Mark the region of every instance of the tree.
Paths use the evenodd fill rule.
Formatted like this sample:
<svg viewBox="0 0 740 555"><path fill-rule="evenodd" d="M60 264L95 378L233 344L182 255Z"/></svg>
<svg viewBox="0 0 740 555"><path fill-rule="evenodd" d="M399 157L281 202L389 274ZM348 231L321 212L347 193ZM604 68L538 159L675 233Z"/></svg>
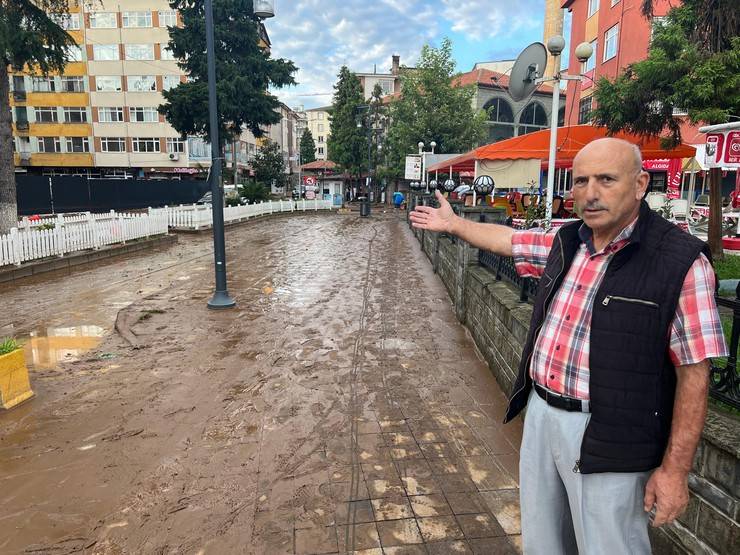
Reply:
<svg viewBox="0 0 740 555"><path fill-rule="evenodd" d="M239 188L239 195L250 204L269 199L269 189L259 183L248 183Z"/></svg>
<svg viewBox="0 0 740 555"><path fill-rule="evenodd" d="M299 146L300 152L300 160L301 164L305 164L313 162L317 159L315 155L316 149L315 142L310 129L306 128L301 137Z"/></svg>
<svg viewBox="0 0 740 555"><path fill-rule="evenodd" d="M417 142L422 141L429 145L433 140L437 145L435 152L440 153L466 152L475 146L484 135L486 115L484 111L476 111L473 105L476 90L474 86L460 86L455 81L455 62L452 56L452 45L449 39L444 39L438 49L424 44L415 70L401 72L401 96L390 103L390 127L388 135L390 168L397 177L403 176L405 156L418 152Z"/></svg>
<svg viewBox="0 0 740 555"><path fill-rule="evenodd" d="M597 106L592 115L596 124L606 126L611 133L622 130L645 136L664 136L663 143L669 147L681 142L681 117L676 113L685 113L693 124L714 124L727 122L730 117L740 113L740 18L736 6L736 0L685 0L681 6L671 9L664 20L659 23L653 20L654 32L647 58L632 64L614 80L602 78L598 81L594 95ZM708 241L713 254L722 257L721 228L721 173L718 169L710 171L710 216ZM643 14L652 19L652 0L643 0Z"/></svg>
<svg viewBox="0 0 740 555"><path fill-rule="evenodd" d="M0 0L0 219L0 233L7 233L11 227L17 226L17 208L15 176L13 154L12 120L9 98L9 67L16 71L31 70L45 75L50 72L63 70L69 55L69 49L76 44L74 39L56 23L68 12L68 0Z"/></svg>
<svg viewBox="0 0 740 555"><path fill-rule="evenodd" d="M243 127L247 128L257 137L263 136L263 126L278 123L280 119L278 99L267 91L269 87L281 88L295 83L293 75L297 69L293 62L283 59L271 59L269 50L260 47L260 24L253 11L252 0L214 0L214 35L216 47L216 67L219 132L221 140L226 141L239 136ZM170 7L179 10L184 26L170 28L169 48L178 60L178 64L190 77L189 81L163 93L166 102L159 107L159 112L165 115L170 124L183 135L190 134L209 136L208 93L204 0L170 0Z"/></svg>
<svg viewBox="0 0 740 555"><path fill-rule="evenodd" d="M357 126L359 119L359 108L364 105L363 92L359 78L344 65L338 75L338 80L334 87L334 92L332 106L330 110L330 135L327 141L328 145L328 158L337 164L344 171L359 178L362 168L366 167L366 155L367 141L365 132L362 128Z"/></svg>
<svg viewBox="0 0 740 555"><path fill-rule="evenodd" d="M285 163L280 146L274 141L266 139L257 153L252 164L256 181L261 184L265 185L269 189L272 184L279 188L284 187L286 182Z"/></svg>

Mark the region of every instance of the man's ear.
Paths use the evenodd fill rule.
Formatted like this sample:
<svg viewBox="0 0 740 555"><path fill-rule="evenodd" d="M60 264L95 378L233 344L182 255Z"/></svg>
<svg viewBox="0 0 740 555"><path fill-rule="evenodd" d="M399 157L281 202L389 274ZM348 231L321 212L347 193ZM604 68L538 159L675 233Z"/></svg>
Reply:
<svg viewBox="0 0 740 555"><path fill-rule="evenodd" d="M644 197L649 183L650 177L649 173L645 171L641 171L636 178L636 198L639 200L643 199Z"/></svg>

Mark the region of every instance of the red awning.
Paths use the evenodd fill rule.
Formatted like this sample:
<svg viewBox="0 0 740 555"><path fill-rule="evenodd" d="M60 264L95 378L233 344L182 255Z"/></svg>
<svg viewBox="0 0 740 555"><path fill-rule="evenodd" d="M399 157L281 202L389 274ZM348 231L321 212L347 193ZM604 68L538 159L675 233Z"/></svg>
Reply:
<svg viewBox="0 0 740 555"><path fill-rule="evenodd" d="M546 129L483 146L452 159L429 166L428 171L448 171L451 165L454 172L470 170L476 160L495 160L540 159L546 164L549 156L550 129ZM606 128L588 125L558 127L556 159L556 167L570 167L575 156L582 147L593 141L607 136ZM695 148L684 143L671 150L662 149L659 138L644 138L626 133L616 133L614 137L626 140L639 146L643 159L692 158L695 153Z"/></svg>

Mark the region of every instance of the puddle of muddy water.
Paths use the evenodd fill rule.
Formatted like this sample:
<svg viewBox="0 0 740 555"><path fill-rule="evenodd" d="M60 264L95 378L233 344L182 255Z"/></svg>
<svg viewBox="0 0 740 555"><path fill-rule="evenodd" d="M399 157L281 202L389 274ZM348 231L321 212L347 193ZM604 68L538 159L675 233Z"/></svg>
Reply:
<svg viewBox="0 0 740 555"><path fill-rule="evenodd" d="M81 355L97 346L105 333L105 329L99 326L91 325L81 325L68 327L49 327L33 331L26 337L22 339L27 367L31 370L48 370L56 368L60 363L77 360Z"/></svg>

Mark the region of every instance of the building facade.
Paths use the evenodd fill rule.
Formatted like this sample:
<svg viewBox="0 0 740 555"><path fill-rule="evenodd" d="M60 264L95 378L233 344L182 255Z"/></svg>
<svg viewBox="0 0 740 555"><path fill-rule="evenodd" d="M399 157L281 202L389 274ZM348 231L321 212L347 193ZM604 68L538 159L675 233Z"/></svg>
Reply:
<svg viewBox="0 0 740 555"><path fill-rule="evenodd" d="M315 155L317 160L327 160L328 140L330 133L330 121L329 114L330 106L306 110L306 120L307 128L310 130L316 145L316 151Z"/></svg>
<svg viewBox="0 0 740 555"><path fill-rule="evenodd" d="M156 110L164 100L162 93L188 79L167 47L170 27L180 24L179 14L171 9L167 0L128 0L120 3L98 2L70 2L70 13L59 22L76 41L77 47L70 50L68 63L62 74L43 77L26 73L11 74L10 78L16 171L41 174L74 174L95 177L168 177L199 174L210 166L211 148L201 137L182 137ZM226 147L227 168L236 160L238 169L247 173L258 144L250 132L243 132L239 140ZM261 24L259 45L269 49L269 37Z"/></svg>
<svg viewBox="0 0 740 555"><path fill-rule="evenodd" d="M392 55L392 65L390 73L377 73L377 70L372 73L355 73L360 80L363 91L363 95L366 100L370 99L376 84L380 85L382 91L382 96L387 96L399 92L401 87L400 78L400 56Z"/></svg>

